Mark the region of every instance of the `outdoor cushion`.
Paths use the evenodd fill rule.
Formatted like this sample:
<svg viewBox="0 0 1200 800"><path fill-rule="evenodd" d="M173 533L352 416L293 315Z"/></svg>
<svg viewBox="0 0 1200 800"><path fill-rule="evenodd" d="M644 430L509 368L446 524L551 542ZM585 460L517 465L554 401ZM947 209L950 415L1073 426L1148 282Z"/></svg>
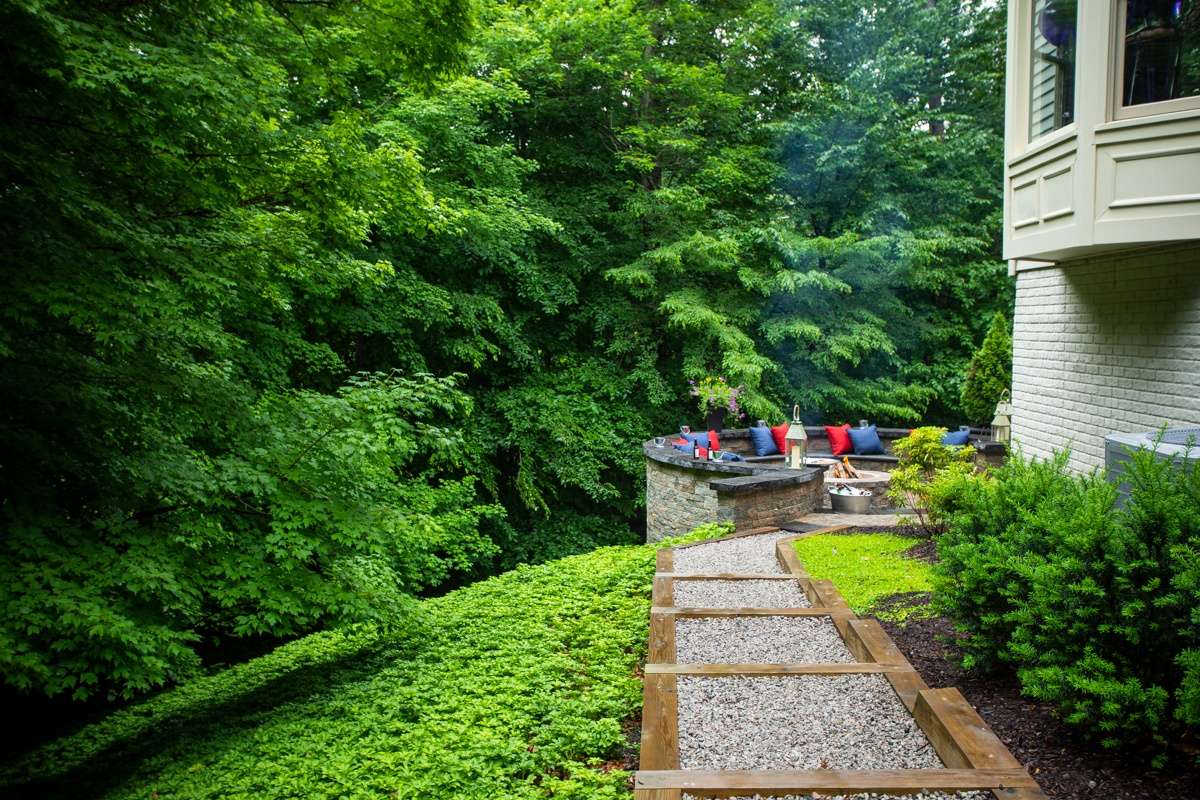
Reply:
<svg viewBox="0 0 1200 800"><path fill-rule="evenodd" d="M684 435L689 442L694 442L703 448L707 448L711 446L711 439L710 432L692 432Z"/></svg>
<svg viewBox="0 0 1200 800"><path fill-rule="evenodd" d="M969 431L952 431L945 434L941 439L941 443L944 445L959 446L966 445L969 441L970 434Z"/></svg>
<svg viewBox="0 0 1200 800"><path fill-rule="evenodd" d="M755 455L760 457L778 454L781 452L774 439L771 429L764 425L762 426L750 427L749 431L753 446Z"/></svg>
<svg viewBox="0 0 1200 800"><path fill-rule="evenodd" d="M707 445L709 449L716 450L721 450L717 431L710 429L707 433Z"/></svg>
<svg viewBox="0 0 1200 800"><path fill-rule="evenodd" d="M837 427L831 426L824 426L830 446L831 453L834 455L842 455L854 452L854 447L849 436L850 424L845 424Z"/></svg>
<svg viewBox="0 0 1200 800"><path fill-rule="evenodd" d="M779 453L783 454L787 453L786 437L790 424L785 422L785 423L769 428Z"/></svg>
<svg viewBox="0 0 1200 800"><path fill-rule="evenodd" d="M865 428L852 428L848 429L849 436L853 444L855 454L863 455L872 454L887 454L878 435L876 425L870 425Z"/></svg>

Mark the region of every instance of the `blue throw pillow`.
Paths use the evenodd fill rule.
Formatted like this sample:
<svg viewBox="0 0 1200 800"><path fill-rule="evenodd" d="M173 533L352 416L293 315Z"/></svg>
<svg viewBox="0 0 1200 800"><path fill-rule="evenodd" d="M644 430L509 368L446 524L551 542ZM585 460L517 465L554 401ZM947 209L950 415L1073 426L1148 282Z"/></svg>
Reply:
<svg viewBox="0 0 1200 800"><path fill-rule="evenodd" d="M744 460L741 455L734 453L726 451L722 451L721 458L722 461L740 461Z"/></svg>
<svg viewBox="0 0 1200 800"><path fill-rule="evenodd" d="M693 433L684 434L684 438L699 445L702 448L708 449L710 445L708 432L691 432Z"/></svg>
<svg viewBox="0 0 1200 800"><path fill-rule="evenodd" d="M941 439L942 445L959 446L968 444L970 435L969 431L952 431L945 434Z"/></svg>
<svg viewBox="0 0 1200 800"><path fill-rule="evenodd" d="M749 427L749 431L753 446L755 455L760 457L779 454L779 450L775 442L770 428L765 426Z"/></svg>
<svg viewBox="0 0 1200 800"><path fill-rule="evenodd" d="M870 425L865 428L852 428L848 431L853 445L855 454L860 455L885 454L887 453L878 435L876 425Z"/></svg>

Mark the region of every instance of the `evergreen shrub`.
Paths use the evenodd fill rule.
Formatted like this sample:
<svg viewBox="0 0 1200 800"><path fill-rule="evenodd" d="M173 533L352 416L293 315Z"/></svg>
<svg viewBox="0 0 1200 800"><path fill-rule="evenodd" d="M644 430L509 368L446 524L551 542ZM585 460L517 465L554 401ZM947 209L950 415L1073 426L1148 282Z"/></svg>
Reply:
<svg viewBox="0 0 1200 800"><path fill-rule="evenodd" d="M1015 457L988 476L955 477L955 491L939 494L940 511L948 521L948 531L937 539L940 562L935 571L935 602L963 631L964 665L989 668L1005 665L1015 668L1026 695L1056 704L1064 720L1109 747L1151 745L1159 762L1177 733L1200 726L1200 476L1197 466L1159 460L1146 451L1135 453L1127 471L1131 497L1120 506L1116 489L1099 474L1080 477L1067 474L1065 453L1043 461Z"/></svg>
<svg viewBox="0 0 1200 800"><path fill-rule="evenodd" d="M972 357L962 389L962 407L971 423L990 423L994 410L1002 395L1011 386L1012 356L1012 341L1008 322L1003 313L997 312L992 321L979 350Z"/></svg>

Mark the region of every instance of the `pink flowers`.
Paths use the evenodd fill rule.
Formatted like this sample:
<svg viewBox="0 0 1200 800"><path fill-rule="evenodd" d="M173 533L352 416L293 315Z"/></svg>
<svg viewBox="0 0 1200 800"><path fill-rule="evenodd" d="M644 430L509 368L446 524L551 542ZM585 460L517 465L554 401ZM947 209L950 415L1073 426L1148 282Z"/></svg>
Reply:
<svg viewBox="0 0 1200 800"><path fill-rule="evenodd" d="M699 398L699 408L702 413L723 409L735 415L741 415L741 411L738 398L745 388L741 386L730 386L723 376L715 377L707 376L697 382L689 378L690 392L692 396Z"/></svg>

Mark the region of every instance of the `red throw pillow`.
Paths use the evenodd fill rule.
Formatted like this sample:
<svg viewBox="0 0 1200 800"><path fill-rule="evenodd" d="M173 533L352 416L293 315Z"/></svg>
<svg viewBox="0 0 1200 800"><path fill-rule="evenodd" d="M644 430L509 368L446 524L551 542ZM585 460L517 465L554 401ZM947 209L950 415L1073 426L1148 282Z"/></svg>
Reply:
<svg viewBox="0 0 1200 800"><path fill-rule="evenodd" d="M853 453L853 445L849 436L850 424L845 424L839 427L829 426L824 426L830 445L832 455L841 455Z"/></svg>
<svg viewBox="0 0 1200 800"><path fill-rule="evenodd" d="M772 436L778 449L781 454L787 455L786 436L790 423L784 423L770 428Z"/></svg>
<svg viewBox="0 0 1200 800"><path fill-rule="evenodd" d="M716 450L720 450L719 440L717 431L713 430L709 430L707 433L708 437L709 449Z"/></svg>

